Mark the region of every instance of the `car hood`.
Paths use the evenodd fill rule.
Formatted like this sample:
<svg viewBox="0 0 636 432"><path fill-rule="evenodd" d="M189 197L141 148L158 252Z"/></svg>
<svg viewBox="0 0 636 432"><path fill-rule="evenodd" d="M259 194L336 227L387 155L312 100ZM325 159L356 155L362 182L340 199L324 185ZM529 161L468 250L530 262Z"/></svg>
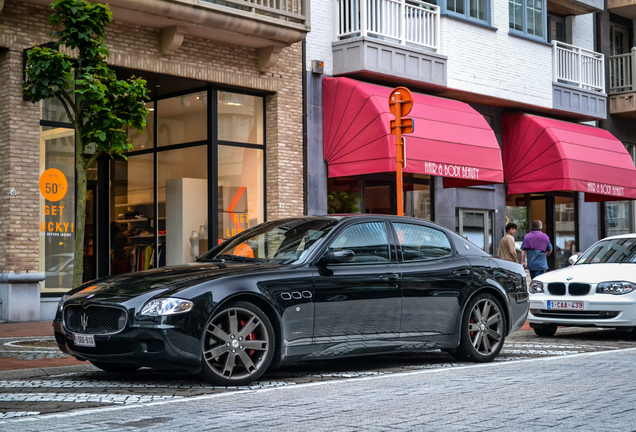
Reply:
<svg viewBox="0 0 636 432"><path fill-rule="evenodd" d="M253 263L198 263L161 268L102 278L87 283L69 292L69 300L82 301L88 300L95 301L121 301L140 296L148 299L159 295L166 296L173 295L184 289L206 282L220 278L248 272L258 272L273 268L281 267L279 264Z"/></svg>
<svg viewBox="0 0 636 432"><path fill-rule="evenodd" d="M580 264L567 267L546 273L535 278L535 279L544 283L557 282L566 282L570 283L577 282L581 282L594 284L607 281L625 281L636 282L636 264L606 264L599 263L595 264Z"/></svg>

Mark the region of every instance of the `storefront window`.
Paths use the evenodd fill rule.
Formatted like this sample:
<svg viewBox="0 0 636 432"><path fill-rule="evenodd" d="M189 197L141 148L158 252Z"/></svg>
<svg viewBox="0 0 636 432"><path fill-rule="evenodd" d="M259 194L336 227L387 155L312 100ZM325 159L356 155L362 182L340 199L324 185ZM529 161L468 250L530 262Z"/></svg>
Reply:
<svg viewBox="0 0 636 432"><path fill-rule="evenodd" d="M220 91L218 94L218 139L222 141L239 142L253 144L264 144L263 113L263 98L247 95Z"/></svg>
<svg viewBox="0 0 636 432"><path fill-rule="evenodd" d="M42 126L40 131L40 267L46 277L43 288L43 292L63 292L72 288L73 259L74 255L75 203L75 161L74 129Z"/></svg>
<svg viewBox="0 0 636 432"><path fill-rule="evenodd" d="M150 102L145 105L150 110L146 118L146 127L140 132L133 128L128 128L128 136L134 149L130 151L137 150L149 149L154 147L154 120L155 102Z"/></svg>
<svg viewBox="0 0 636 432"><path fill-rule="evenodd" d="M360 179L343 177L341 178L328 178L327 210L329 214L356 213L361 213L361 204Z"/></svg>
<svg viewBox="0 0 636 432"><path fill-rule="evenodd" d="M111 239L111 274L119 274L143 270L154 267L153 254L154 260L158 259L156 252L155 236L154 185L154 158L152 153L143 155L129 156L127 161L116 161L112 163L111 182L111 191L112 197L110 235Z"/></svg>
<svg viewBox="0 0 636 432"><path fill-rule="evenodd" d="M207 146L199 146L157 153L158 195L158 222L159 254L160 258L158 265L176 265L191 262L208 250L208 227ZM162 261L165 254L165 262Z"/></svg>
<svg viewBox="0 0 636 432"><path fill-rule="evenodd" d="M632 202L628 201L619 201L615 202L607 202L605 205L606 232L607 236L626 234L631 232L630 226Z"/></svg>
<svg viewBox="0 0 636 432"><path fill-rule="evenodd" d="M404 184L404 215L426 220L432 220L432 204L431 199L430 186L425 184Z"/></svg>
<svg viewBox="0 0 636 432"><path fill-rule="evenodd" d="M207 140L207 91L195 93L157 101L157 115L158 119L157 130L157 145L161 147L171 145L203 141Z"/></svg>
<svg viewBox="0 0 636 432"><path fill-rule="evenodd" d="M263 150L259 149L245 148L233 146L218 146L218 216L219 220L218 235L219 242L228 238L264 221Z"/></svg>

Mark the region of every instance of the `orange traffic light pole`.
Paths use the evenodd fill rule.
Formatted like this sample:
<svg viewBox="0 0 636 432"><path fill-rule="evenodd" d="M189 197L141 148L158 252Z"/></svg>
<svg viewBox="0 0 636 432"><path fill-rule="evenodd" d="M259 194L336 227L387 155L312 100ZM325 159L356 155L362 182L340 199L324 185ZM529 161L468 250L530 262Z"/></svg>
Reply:
<svg viewBox="0 0 636 432"><path fill-rule="evenodd" d="M411 109L413 99L410 91L404 87L397 87L391 94L389 98L389 105L391 110L395 117L391 122L391 133L396 136L396 183L397 205L397 215L403 216L403 167L405 166L404 151L404 146L402 136L403 133L413 133L413 119L409 118L403 118L403 116L409 113Z"/></svg>

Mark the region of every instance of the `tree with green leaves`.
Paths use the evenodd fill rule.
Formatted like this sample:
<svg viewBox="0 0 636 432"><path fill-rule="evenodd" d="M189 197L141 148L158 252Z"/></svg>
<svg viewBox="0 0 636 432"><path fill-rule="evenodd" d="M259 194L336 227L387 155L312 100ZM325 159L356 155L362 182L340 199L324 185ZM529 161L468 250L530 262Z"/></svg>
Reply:
<svg viewBox="0 0 636 432"><path fill-rule="evenodd" d="M82 284L88 170L95 165L100 155L123 156L125 151L132 148L127 131L129 126L141 131L146 124L145 118L148 113L145 103L149 98L145 80L133 77L127 80L118 80L115 73L107 64L108 50L104 42L105 28L112 20L112 15L107 5L78 0L57 0L50 6L53 11L49 18L50 23L60 29L51 35L58 38L56 45L62 45L76 52L76 58L49 48L35 47L29 50L26 67L26 80L24 84L24 94L34 103L53 98L60 100L75 131L75 161L77 192L75 221L73 287ZM86 154L88 145L95 149L92 154Z"/></svg>

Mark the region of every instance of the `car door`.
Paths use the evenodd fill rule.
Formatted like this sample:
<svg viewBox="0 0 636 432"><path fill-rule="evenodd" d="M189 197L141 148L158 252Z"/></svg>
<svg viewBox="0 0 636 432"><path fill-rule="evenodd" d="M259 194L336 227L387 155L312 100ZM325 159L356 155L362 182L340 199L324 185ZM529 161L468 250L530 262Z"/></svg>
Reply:
<svg viewBox="0 0 636 432"><path fill-rule="evenodd" d="M401 268L403 285L401 336L430 341L430 336L451 334L455 333L463 299L472 283L472 272L470 264L467 260L454 254L449 238L443 231L426 225L392 221L391 225L397 238L398 249L402 257Z"/></svg>
<svg viewBox="0 0 636 432"><path fill-rule="evenodd" d="M314 270L314 301L315 309L314 342L318 344L329 344L352 340L363 341L378 341L384 339L396 338L399 332L401 309L401 276L394 252L389 245L388 227L383 220L378 220L352 224L343 229L328 246L324 253L347 250L353 251L355 255L351 262L329 263L320 260ZM371 342L360 348L374 346Z"/></svg>

